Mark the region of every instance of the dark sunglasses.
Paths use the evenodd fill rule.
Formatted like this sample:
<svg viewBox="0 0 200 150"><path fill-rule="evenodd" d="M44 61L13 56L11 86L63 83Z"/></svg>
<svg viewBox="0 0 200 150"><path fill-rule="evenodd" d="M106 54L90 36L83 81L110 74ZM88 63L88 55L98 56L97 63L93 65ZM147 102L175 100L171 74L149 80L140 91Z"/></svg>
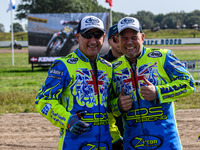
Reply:
<svg viewBox="0 0 200 150"><path fill-rule="evenodd" d="M112 38L114 43L117 43L117 40L116 42L115 37Z"/></svg>
<svg viewBox="0 0 200 150"><path fill-rule="evenodd" d="M91 39L94 34L94 36L95 39L100 39L104 34L104 32L86 32L80 35L84 37L84 38Z"/></svg>

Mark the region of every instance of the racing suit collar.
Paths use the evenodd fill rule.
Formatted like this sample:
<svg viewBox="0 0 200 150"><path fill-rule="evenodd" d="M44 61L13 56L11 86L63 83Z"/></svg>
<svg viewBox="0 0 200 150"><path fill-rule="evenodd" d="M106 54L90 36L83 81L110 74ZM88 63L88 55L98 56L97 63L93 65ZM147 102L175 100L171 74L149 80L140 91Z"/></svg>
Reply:
<svg viewBox="0 0 200 150"><path fill-rule="evenodd" d="M136 59L139 59L143 56L146 51L146 46L145 48L143 44L142 50L138 58Z"/></svg>
<svg viewBox="0 0 200 150"><path fill-rule="evenodd" d="M91 59L87 58L78 48L74 51L75 53L81 60L86 62L90 62L90 60ZM99 55L98 53L96 61L100 60L99 59Z"/></svg>

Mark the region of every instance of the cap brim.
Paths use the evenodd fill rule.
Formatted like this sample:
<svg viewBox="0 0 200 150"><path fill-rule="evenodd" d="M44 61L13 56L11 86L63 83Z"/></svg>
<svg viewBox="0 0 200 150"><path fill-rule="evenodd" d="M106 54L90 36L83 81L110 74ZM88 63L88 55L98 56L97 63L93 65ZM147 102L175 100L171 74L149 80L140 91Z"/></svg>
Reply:
<svg viewBox="0 0 200 150"><path fill-rule="evenodd" d="M119 34L126 29L130 29L134 30L138 32L139 32L141 31L137 28L133 27L126 27L122 28L119 32Z"/></svg>
<svg viewBox="0 0 200 150"><path fill-rule="evenodd" d="M105 30L101 28L96 27L92 27L90 28L86 28L80 31L81 35L82 34L86 32L91 29L95 29L95 28L100 30L105 33Z"/></svg>

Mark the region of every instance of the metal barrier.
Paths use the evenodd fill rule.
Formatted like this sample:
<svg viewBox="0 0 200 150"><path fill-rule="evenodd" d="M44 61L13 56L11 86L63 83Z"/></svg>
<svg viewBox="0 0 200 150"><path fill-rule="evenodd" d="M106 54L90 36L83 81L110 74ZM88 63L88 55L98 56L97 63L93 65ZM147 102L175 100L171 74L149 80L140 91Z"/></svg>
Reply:
<svg viewBox="0 0 200 150"><path fill-rule="evenodd" d="M191 61L187 60L185 61L180 61L182 62L193 77L195 81L196 85L196 90L194 91L200 93L200 60L193 60Z"/></svg>

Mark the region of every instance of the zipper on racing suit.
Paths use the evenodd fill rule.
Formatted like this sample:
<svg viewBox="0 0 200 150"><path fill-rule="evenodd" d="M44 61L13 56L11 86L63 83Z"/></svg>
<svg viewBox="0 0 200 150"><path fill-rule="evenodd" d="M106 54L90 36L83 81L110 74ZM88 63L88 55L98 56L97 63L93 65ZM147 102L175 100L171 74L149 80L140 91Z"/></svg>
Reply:
<svg viewBox="0 0 200 150"><path fill-rule="evenodd" d="M97 92L97 96L98 102L99 106L98 104L99 110L99 137L98 150L100 149L101 137L101 131L100 116L100 102L99 95L98 80L98 71L97 67L96 62L95 60L91 60L90 62L95 78L95 82L96 86L93 88L97 88L95 89Z"/></svg>
<svg viewBox="0 0 200 150"><path fill-rule="evenodd" d="M141 113L140 108L141 110L140 105L140 97L138 89L139 89L138 81L137 74L137 69L136 64L137 66L137 60L136 63L134 63L130 62L130 65L133 73L134 79L134 84L136 93L136 97L138 105L139 113L141 120L142 118ZM142 130L143 134L144 132L143 122L141 122ZM144 134L142 135L145 136Z"/></svg>

